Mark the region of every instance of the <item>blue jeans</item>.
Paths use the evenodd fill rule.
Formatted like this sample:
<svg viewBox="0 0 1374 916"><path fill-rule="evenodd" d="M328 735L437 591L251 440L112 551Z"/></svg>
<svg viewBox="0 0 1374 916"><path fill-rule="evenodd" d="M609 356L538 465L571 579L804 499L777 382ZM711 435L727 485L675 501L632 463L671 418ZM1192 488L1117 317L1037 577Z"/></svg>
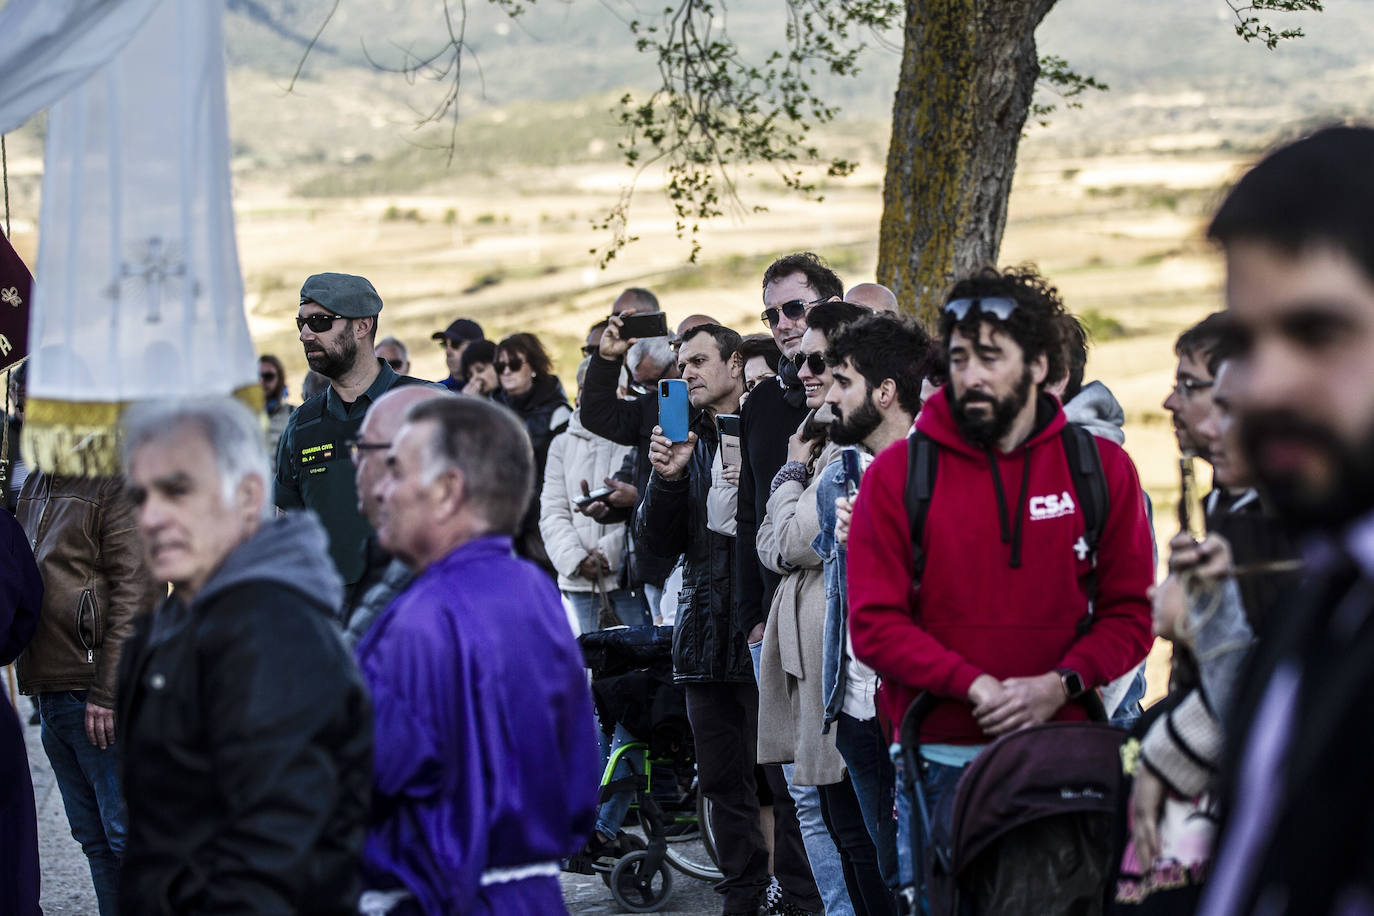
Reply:
<svg viewBox="0 0 1374 916"><path fill-rule="evenodd" d="M117 911L118 873L126 836L124 806L118 783L118 758L114 746L102 750L91 744L85 732L86 691L40 694L41 740L52 767L72 833L87 857L101 916L115 916Z"/></svg>
<svg viewBox="0 0 1374 916"><path fill-rule="evenodd" d="M902 759L899 745L893 743L891 750L896 787L897 813L897 850L899 881L902 888L915 887L919 896L919 913L928 915L929 911L926 889L924 864L927 841L913 792L907 790L905 779L905 765ZM927 809L933 818L942 798L953 793L964 769L926 761L926 774L923 783Z"/></svg>
<svg viewBox="0 0 1374 916"><path fill-rule="evenodd" d="M614 839L623 824L629 809L635 798L635 791L624 791L616 793L600 805L597 815L596 830L608 838ZM644 752L640 750L628 752L622 756L610 779L628 778L631 774L631 761L637 772L642 774L644 770ZM609 753L614 754L615 750L636 739L621 725L617 723ZM609 781L603 777L603 784Z"/></svg>
<svg viewBox="0 0 1374 916"><path fill-rule="evenodd" d="M823 901L826 916L853 916L854 912L844 877L843 866L838 849L826 826L821 812L819 792L816 786L796 786L793 781L794 764L783 764L782 769L794 804L803 842L816 886ZM756 681L760 674L762 642L749 645Z"/></svg>
<svg viewBox="0 0 1374 916"><path fill-rule="evenodd" d="M894 814L894 769L877 718L859 720L841 712L835 723L837 747L844 759L868 831L876 848L879 872L887 886L895 890L898 885L897 844L897 824Z"/></svg>
<svg viewBox="0 0 1374 916"><path fill-rule="evenodd" d="M620 622L628 626L648 625L650 621L643 599L628 589L617 589L606 594ZM590 592L563 592L564 595L573 607L579 623L580 632L587 633L600 631L600 599L596 591Z"/></svg>

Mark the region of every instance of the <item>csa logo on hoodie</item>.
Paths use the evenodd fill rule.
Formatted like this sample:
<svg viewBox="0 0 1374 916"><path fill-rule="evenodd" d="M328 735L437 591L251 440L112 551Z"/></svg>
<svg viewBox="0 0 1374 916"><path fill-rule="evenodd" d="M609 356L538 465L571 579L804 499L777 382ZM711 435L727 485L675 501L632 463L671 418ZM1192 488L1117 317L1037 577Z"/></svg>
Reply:
<svg viewBox="0 0 1374 916"><path fill-rule="evenodd" d="M1032 497L1029 501L1029 511L1032 520L1046 520L1071 515L1076 511L1076 506L1072 497L1067 490L1058 495L1052 494Z"/></svg>

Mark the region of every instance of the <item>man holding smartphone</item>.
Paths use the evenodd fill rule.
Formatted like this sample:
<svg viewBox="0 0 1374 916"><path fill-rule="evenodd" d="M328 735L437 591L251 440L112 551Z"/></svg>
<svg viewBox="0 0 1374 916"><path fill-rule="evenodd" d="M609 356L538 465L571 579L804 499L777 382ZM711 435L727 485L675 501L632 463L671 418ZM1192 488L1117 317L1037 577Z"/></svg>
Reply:
<svg viewBox="0 0 1374 916"><path fill-rule="evenodd" d="M763 567L757 556L757 529L766 512L770 483L787 458L787 442L807 415L806 397L792 359L800 349L808 308L820 302L841 298L844 286L836 274L814 253L802 252L781 257L768 267L763 278L763 319L782 354L777 381L766 381L756 386L741 411L741 465L738 486L735 548L737 561L735 626L751 646L761 646L767 613L780 577ZM784 889L784 900L796 906L818 911L821 904L802 841L796 810L779 766L765 767L774 796L775 872Z"/></svg>
<svg viewBox="0 0 1374 916"><path fill-rule="evenodd" d="M688 714L695 740L700 789L712 803L711 817L724 879L718 886L725 914L756 914L769 881L767 849L759 828L759 811L754 772L757 719L757 690L744 635L731 626L734 556L731 538L709 528L704 509L711 482L711 464L718 448L715 415L734 411L743 389L743 366L738 350L741 336L714 323L687 330L679 351L679 364L694 415L686 441L673 442L656 424L648 453L653 469L634 523L637 545L656 560L684 556L683 586L673 641L674 680L685 687Z"/></svg>

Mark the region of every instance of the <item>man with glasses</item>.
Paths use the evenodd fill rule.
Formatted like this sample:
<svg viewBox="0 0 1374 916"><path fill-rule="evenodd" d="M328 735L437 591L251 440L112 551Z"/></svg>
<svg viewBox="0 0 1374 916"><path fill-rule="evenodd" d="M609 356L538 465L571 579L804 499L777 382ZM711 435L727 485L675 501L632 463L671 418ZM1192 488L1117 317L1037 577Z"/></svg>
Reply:
<svg viewBox="0 0 1374 916"><path fill-rule="evenodd" d="M397 374L387 362L374 356L377 324L383 301L366 278L336 272L310 276L301 289L297 325L309 367L330 380L324 392L308 400L291 415L278 448L274 501L281 511L305 507L317 513L329 537L331 557L346 586L346 603L353 604L357 584L364 579L368 566L365 545L373 529L361 513L346 442L355 437L370 406L387 391L402 385L425 384L422 380Z"/></svg>
<svg viewBox="0 0 1374 916"><path fill-rule="evenodd" d="M1153 580L1152 539L1136 469L1122 448L1067 423L1062 410L1043 385L1064 373L1061 317L1065 310L1056 290L1031 269L986 270L955 284L938 325L948 362L949 382L925 402L911 437L884 450L867 470L853 511L848 548L849 623L855 656L882 678L876 705L885 719L898 724L915 696L924 690L940 700L920 730L928 801L932 811L978 753L998 736L1053 719L1084 719L1085 709L1070 701L1121 676L1144 659L1151 645L1151 615L1146 593ZM913 883L921 830L912 824L910 795L899 795L899 848L914 855L899 862L904 886ZM1090 519L1073 468L1091 470L1107 497ZM923 513L909 511L906 497L912 473L933 476Z"/></svg>
<svg viewBox="0 0 1374 916"><path fill-rule="evenodd" d="M402 427L407 410L414 404L437 397L446 396L446 392L436 387L411 385L394 389L381 396L366 414L356 437L346 444L354 467L359 510L373 530L377 528L379 505L375 490L386 470L386 456L396 432ZM346 643L355 647L376 618L394 598L408 587L413 578L412 570L381 548L376 535L371 534L365 548L368 561L368 571L355 590L357 600L344 605L341 621Z"/></svg>
<svg viewBox="0 0 1374 916"><path fill-rule="evenodd" d="M432 333L432 339L439 342L444 351L445 360L449 375L438 383L450 391L461 392L468 380L462 369L462 356L469 343L485 339L483 330L477 322L467 318L457 318L446 329Z"/></svg>
<svg viewBox="0 0 1374 916"><path fill-rule="evenodd" d="M1171 414L1179 447L1182 452L1207 459L1204 437L1197 434L1196 428L1207 416L1211 409L1211 390L1214 380L1208 366L1210 355L1221 339L1225 328L1225 314L1217 311L1181 334L1174 347L1178 360L1175 382L1162 406Z"/></svg>
<svg viewBox="0 0 1374 916"><path fill-rule="evenodd" d="M410 362L408 349L402 341L394 336L388 336L377 344L374 354L377 358L385 360L398 374L405 375L410 373Z"/></svg>
<svg viewBox="0 0 1374 916"><path fill-rule="evenodd" d="M808 309L821 302L841 298L844 286L836 274L814 253L802 252L781 257L768 267L763 277L763 319L781 353L777 382L768 381L755 387L741 411L741 462L736 521L736 598L735 625L752 647L761 643L768 610L781 577L761 565L757 553L757 528L766 513L771 481L787 459L788 442L807 414L806 395L793 359L800 349ZM765 767L774 796L775 834L775 872L783 888L785 901L798 910L819 910L821 904L802 843L796 810L779 766Z"/></svg>

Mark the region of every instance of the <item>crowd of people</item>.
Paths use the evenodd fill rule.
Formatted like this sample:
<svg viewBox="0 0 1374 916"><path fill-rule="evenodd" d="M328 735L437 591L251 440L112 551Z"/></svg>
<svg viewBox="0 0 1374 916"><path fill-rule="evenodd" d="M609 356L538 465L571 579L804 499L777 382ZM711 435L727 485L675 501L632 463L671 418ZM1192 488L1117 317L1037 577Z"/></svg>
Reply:
<svg viewBox="0 0 1374 916"><path fill-rule="evenodd" d="M1374 700L1374 465L1374 129L1337 126L1275 150L1231 188L1207 230L1226 258L1226 306L1177 338L1175 382L1165 398L1181 452L1180 532L1162 550L1169 574L1156 584L1155 511L1125 446L1124 411L1105 385L1087 378L1090 339L1051 281L1031 266L977 269L950 286L931 327L901 315L893 292L869 281L850 287L809 251L779 256L761 276L763 333L743 334L702 313L657 336L634 337L629 319L662 314L651 290L627 288L588 334L571 403L535 333L490 340L470 317L437 332L449 374L437 383L412 377L406 343L377 333L384 301L364 277L322 272L302 284L295 324L319 391L290 404L281 359L261 357L265 418L229 398L134 405L122 420L123 476L74 479L31 469L1 527L0 662L16 660L73 833L88 859L100 913L564 913L559 870L605 870L636 847L625 827L630 795L597 793L609 753L639 736L596 712L576 636L615 626L672 628L672 681L685 700L696 789L708 800L722 914L1073 913L1374 913L1374 833L1364 717ZM982 869L992 906L947 901L948 851L971 775L1003 742L1044 727L1050 755L1076 756L1075 735L1115 735L1101 782L1119 791L1120 806L1069 858L1046 839L1021 848L989 842L980 855L1077 875L1038 883ZM32 792L17 721L0 720L0 913L38 914ZM1168 696L1144 710L1144 661L1157 635L1173 643ZM676 387L686 389L686 429L667 420ZM1211 493L1193 492L1193 462L1211 464Z"/></svg>

